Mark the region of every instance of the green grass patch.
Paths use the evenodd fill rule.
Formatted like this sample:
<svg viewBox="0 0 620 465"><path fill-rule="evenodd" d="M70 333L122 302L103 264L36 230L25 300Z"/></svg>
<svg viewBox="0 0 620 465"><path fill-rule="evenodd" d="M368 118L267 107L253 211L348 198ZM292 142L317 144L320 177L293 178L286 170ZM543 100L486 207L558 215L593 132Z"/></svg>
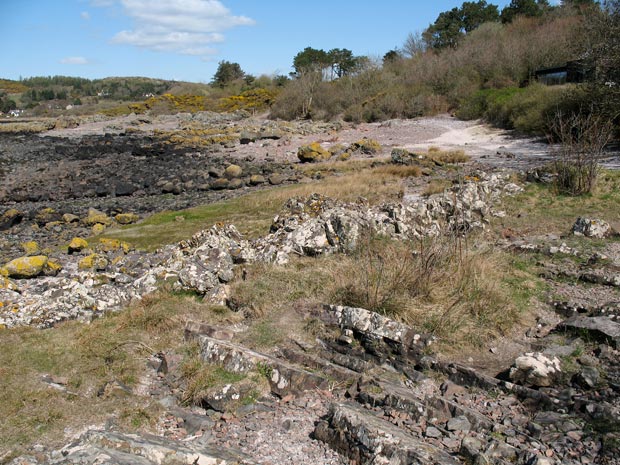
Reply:
<svg viewBox="0 0 620 465"><path fill-rule="evenodd" d="M557 194L552 185L532 183L527 185L525 191L517 196L504 198L502 207L507 213L506 217L495 221L503 227L512 229L522 235L565 234L569 232L576 219L580 216L603 219L616 227L620 226L620 172L604 170L601 174L594 192L590 194L577 197Z"/></svg>

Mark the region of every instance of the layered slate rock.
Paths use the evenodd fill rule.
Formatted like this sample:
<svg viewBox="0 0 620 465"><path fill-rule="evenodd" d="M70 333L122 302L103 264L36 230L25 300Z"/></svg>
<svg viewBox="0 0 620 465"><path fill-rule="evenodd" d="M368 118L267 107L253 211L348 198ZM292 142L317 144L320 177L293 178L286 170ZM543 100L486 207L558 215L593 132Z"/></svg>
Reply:
<svg viewBox="0 0 620 465"><path fill-rule="evenodd" d="M601 316L597 317L574 317L565 321L560 325L560 329L565 329L577 332L587 332L594 340L601 340L608 343L617 349L620 348L620 323L617 322L606 316Z"/></svg>
<svg viewBox="0 0 620 465"><path fill-rule="evenodd" d="M74 464L93 465L172 465L176 464L217 465L250 465L254 464L249 457L232 450L217 449L204 445L199 447L189 443L183 443L151 435L145 435L125 434L107 431L91 430L82 435L77 442L66 447L62 450L61 457L47 462L52 465L70 465Z"/></svg>
<svg viewBox="0 0 620 465"><path fill-rule="evenodd" d="M237 373L244 373L254 370L260 371L267 377L272 392L280 397L290 393L296 393L312 389L325 389L328 385L328 380L319 375L300 368L289 363L229 342L219 340L206 336L198 336L201 358L207 362L219 365L229 371Z"/></svg>
<svg viewBox="0 0 620 465"><path fill-rule="evenodd" d="M327 418L318 423L314 433L315 437L327 443L340 453L350 458L354 463L363 464L376 464L383 463L393 465L455 465L461 463L444 451L408 434L386 421L376 417L370 412L355 404L342 404L334 403L330 408Z"/></svg>

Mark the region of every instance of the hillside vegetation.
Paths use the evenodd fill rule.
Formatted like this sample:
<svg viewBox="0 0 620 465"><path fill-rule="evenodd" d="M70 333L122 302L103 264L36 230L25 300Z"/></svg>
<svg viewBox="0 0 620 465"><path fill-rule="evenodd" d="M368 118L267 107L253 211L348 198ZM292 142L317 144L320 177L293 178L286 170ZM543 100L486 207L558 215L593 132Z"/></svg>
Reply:
<svg viewBox="0 0 620 465"><path fill-rule="evenodd" d="M102 113L112 116L132 113L173 113L181 111L270 111L271 117L282 119L309 118L317 120L343 119L354 122L369 122L451 112L464 119L484 118L495 125L528 133L547 134L549 121L558 110L570 111L594 105L603 108L617 120L617 91L608 84L617 82L617 56L618 0L596 3L592 0L568 1L554 7L545 0L514 0L501 11L495 5L479 0L441 13L425 31L409 34L401 48L387 51L382 59L356 56L348 49L335 48L328 51L306 47L293 58L290 76L253 76L243 71L240 64L221 61L209 85L142 78L110 78L94 80L61 76L28 78L18 81L0 80L0 110L25 109L29 115L53 115L70 105L72 114ZM591 76L585 83L546 87L536 82L535 73L539 69L559 66L580 59Z"/></svg>

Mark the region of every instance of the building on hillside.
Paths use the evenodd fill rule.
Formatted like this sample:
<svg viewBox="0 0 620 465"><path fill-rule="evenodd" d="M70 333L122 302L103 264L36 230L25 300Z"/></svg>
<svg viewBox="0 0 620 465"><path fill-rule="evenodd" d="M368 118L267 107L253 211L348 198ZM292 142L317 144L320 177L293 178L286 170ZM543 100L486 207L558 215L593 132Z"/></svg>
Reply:
<svg viewBox="0 0 620 465"><path fill-rule="evenodd" d="M562 66L540 69L535 71L534 75L537 81L546 85L557 85L569 83L579 83L588 81L594 76L594 68L584 60L575 60L568 62Z"/></svg>

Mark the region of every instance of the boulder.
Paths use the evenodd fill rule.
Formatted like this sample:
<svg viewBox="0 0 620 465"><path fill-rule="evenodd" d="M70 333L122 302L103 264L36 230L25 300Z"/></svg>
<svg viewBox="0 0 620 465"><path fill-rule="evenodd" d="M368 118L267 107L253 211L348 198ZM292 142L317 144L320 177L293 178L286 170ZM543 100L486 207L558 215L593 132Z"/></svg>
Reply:
<svg viewBox="0 0 620 465"><path fill-rule="evenodd" d="M83 220L84 223L89 226L93 226L97 224L102 224L100 225L108 226L112 224L112 220L109 216L102 212L91 207L88 211L87 216Z"/></svg>
<svg viewBox="0 0 620 465"><path fill-rule="evenodd" d="M527 353L517 358L509 372L510 379L514 382L529 386L540 387L548 387L553 385L558 379L561 374L561 366L560 361L557 357L549 358L541 353Z"/></svg>
<svg viewBox="0 0 620 465"><path fill-rule="evenodd" d="M4 266L9 278L24 279L33 278L43 274L49 257L42 255L35 256L21 257L11 261Z"/></svg>
<svg viewBox="0 0 620 465"><path fill-rule="evenodd" d="M297 154L299 160L303 163L308 163L324 161L329 160L332 156L330 152L326 150L317 142L314 142L309 145L299 147Z"/></svg>
<svg viewBox="0 0 620 465"><path fill-rule="evenodd" d="M169 194L178 195L182 193L182 189L181 186L175 183L171 182L165 182L161 188L163 194Z"/></svg>
<svg viewBox="0 0 620 465"><path fill-rule="evenodd" d="M62 269L62 265L55 260L50 258L47 262L43 269L43 274L46 276L56 276Z"/></svg>
<svg viewBox="0 0 620 465"><path fill-rule="evenodd" d="M93 253L81 259L78 264L78 268L81 270L90 270L103 271L108 265L108 261L106 257L99 254Z"/></svg>
<svg viewBox="0 0 620 465"><path fill-rule="evenodd" d="M0 218L0 231L7 230L21 222L24 216L23 213L15 209L8 209Z"/></svg>
<svg viewBox="0 0 620 465"><path fill-rule="evenodd" d="M382 147L380 143L377 140L364 138L351 144L347 150L347 152L353 153L356 152L360 152L364 154L375 154L381 151Z"/></svg>
<svg viewBox="0 0 620 465"><path fill-rule="evenodd" d="M593 238L604 238L609 236L613 233L611 226L603 220L582 217L578 217L572 228L572 234L579 236L583 236Z"/></svg>
<svg viewBox="0 0 620 465"><path fill-rule="evenodd" d="M217 179L211 183L211 188L214 190L221 190L228 189L229 187L229 182L227 179L223 178L219 178Z"/></svg>
<svg viewBox="0 0 620 465"><path fill-rule="evenodd" d="M231 189L239 189L245 186L245 184L241 179L235 178L233 180L232 178L229 182L228 188Z"/></svg>
<svg viewBox="0 0 620 465"><path fill-rule="evenodd" d="M238 178L243 174L243 170L240 166L233 164L227 167L224 172L225 177L229 179L233 179Z"/></svg>
<svg viewBox="0 0 620 465"><path fill-rule="evenodd" d="M285 180L284 176L280 175L282 174L275 174L271 175L268 180L270 185L278 185L282 184Z"/></svg>
<svg viewBox="0 0 620 465"><path fill-rule="evenodd" d="M116 239L106 238L101 238L97 246L97 250L101 252L117 252L121 251L126 254L130 251L130 246L127 242Z"/></svg>
<svg viewBox="0 0 620 465"><path fill-rule="evenodd" d="M39 226L43 226L47 224L47 223L61 221L62 219L62 215L51 208L43 208L36 213L34 220Z"/></svg>
<svg viewBox="0 0 620 465"><path fill-rule="evenodd" d="M249 180L249 184L253 186L259 185L264 183L267 182L264 176L260 175L252 175Z"/></svg>
<svg viewBox="0 0 620 465"><path fill-rule="evenodd" d="M105 230L106 226L104 224L98 223L94 225L93 225L91 229L93 235L98 235L102 234Z"/></svg>
<svg viewBox="0 0 620 465"><path fill-rule="evenodd" d="M139 189L136 186L128 182L123 181L119 181L115 184L114 189L115 195L120 197L123 196L130 196Z"/></svg>
<svg viewBox="0 0 620 465"><path fill-rule="evenodd" d="M88 248L88 242L82 238L76 237L71 240L71 241L68 246L68 254L73 254L81 251Z"/></svg>
<svg viewBox="0 0 620 465"><path fill-rule="evenodd" d="M133 213L122 213L115 215L115 219L118 223L123 225L130 224L137 222L139 220L139 216L137 214Z"/></svg>
<svg viewBox="0 0 620 465"><path fill-rule="evenodd" d="M70 224L78 223L79 221L79 217L76 215L70 213L66 213L62 215L62 219L65 223Z"/></svg>
<svg viewBox="0 0 620 465"><path fill-rule="evenodd" d="M255 142L259 137L259 136L256 132L246 131L242 131L240 135L240 144L246 145L250 143Z"/></svg>

